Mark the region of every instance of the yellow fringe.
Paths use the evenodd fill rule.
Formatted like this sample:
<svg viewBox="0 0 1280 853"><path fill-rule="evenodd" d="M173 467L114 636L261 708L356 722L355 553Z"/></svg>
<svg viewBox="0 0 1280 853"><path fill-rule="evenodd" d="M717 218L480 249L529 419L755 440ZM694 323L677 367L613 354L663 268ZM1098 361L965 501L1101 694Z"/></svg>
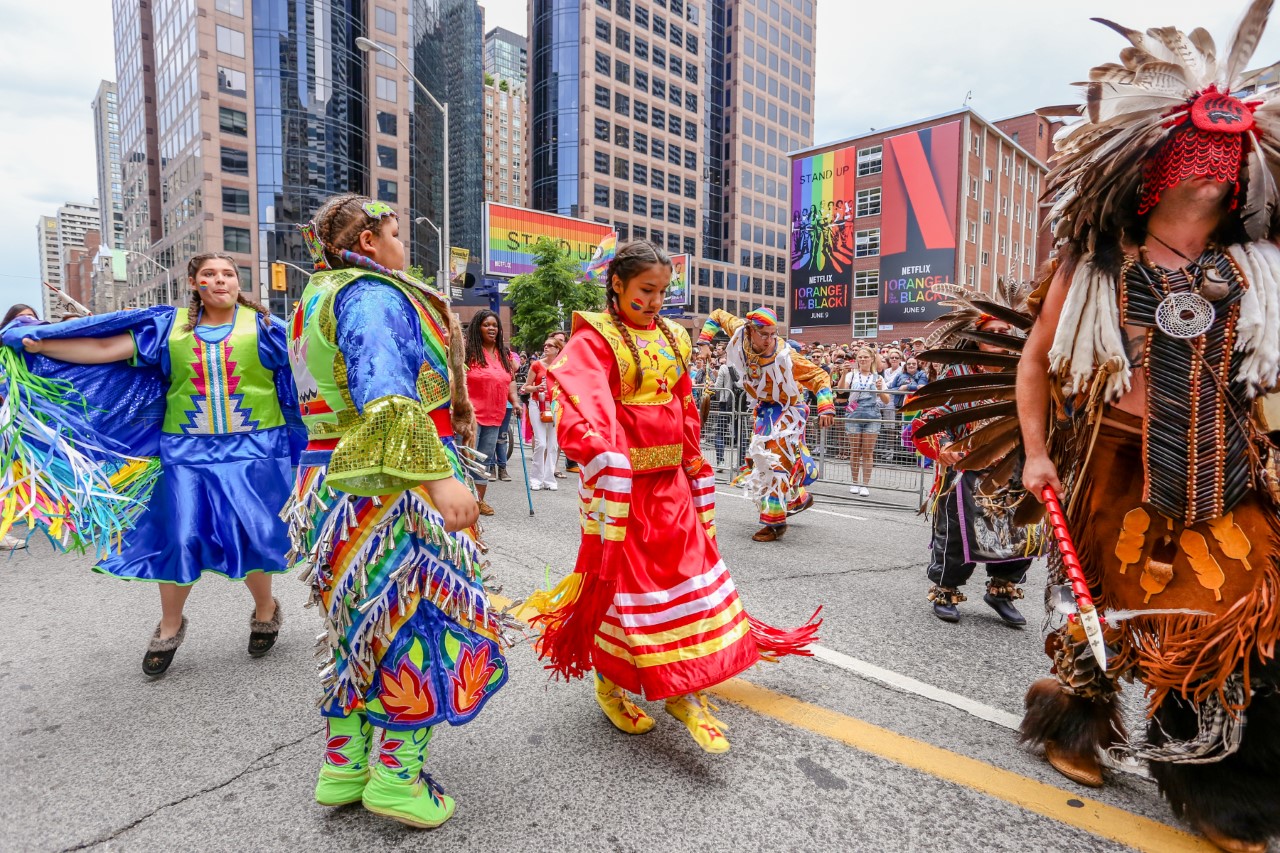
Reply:
<svg viewBox="0 0 1280 853"><path fill-rule="evenodd" d="M563 579L551 591L537 590L527 597L523 603L522 607L531 609L542 615L547 615L576 603L580 595L582 584L582 575L577 572L572 572Z"/></svg>

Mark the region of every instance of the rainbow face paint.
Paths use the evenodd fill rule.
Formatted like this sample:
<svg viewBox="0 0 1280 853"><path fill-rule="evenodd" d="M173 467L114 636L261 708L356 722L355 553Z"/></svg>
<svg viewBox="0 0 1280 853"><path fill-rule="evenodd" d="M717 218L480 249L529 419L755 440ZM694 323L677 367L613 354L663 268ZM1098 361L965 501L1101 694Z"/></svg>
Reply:
<svg viewBox="0 0 1280 853"><path fill-rule="evenodd" d="M629 306L631 310L638 313L642 312L644 307L642 303L637 300L630 300Z"/></svg>
<svg viewBox="0 0 1280 853"><path fill-rule="evenodd" d="M209 282L203 279L198 282L198 286L200 290L207 290L209 287Z"/></svg>

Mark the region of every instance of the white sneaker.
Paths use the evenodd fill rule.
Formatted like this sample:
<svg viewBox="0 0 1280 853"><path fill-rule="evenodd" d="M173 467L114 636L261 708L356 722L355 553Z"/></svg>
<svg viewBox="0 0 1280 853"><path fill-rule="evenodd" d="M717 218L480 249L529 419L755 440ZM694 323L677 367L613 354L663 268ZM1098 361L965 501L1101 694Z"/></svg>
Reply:
<svg viewBox="0 0 1280 853"><path fill-rule="evenodd" d="M548 490L554 491L558 490L558 484L553 481L552 482L545 484L544 488Z"/></svg>
<svg viewBox="0 0 1280 853"><path fill-rule="evenodd" d="M860 496L865 496L863 497L869 496L869 491L866 487L862 487L859 492Z"/></svg>
<svg viewBox="0 0 1280 853"><path fill-rule="evenodd" d="M859 495L859 486L854 485L849 488L850 494L855 495Z"/></svg>
<svg viewBox="0 0 1280 853"><path fill-rule="evenodd" d="M543 486L540 482L534 481L530 481L529 485L530 491L537 491L542 490Z"/></svg>

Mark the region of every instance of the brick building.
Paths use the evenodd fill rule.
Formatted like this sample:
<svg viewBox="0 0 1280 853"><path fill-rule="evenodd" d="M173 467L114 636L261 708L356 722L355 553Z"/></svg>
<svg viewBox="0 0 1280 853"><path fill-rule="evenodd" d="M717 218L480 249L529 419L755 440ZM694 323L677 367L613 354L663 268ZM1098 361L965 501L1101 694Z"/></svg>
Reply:
<svg viewBox="0 0 1280 853"><path fill-rule="evenodd" d="M1041 138L1051 138L1050 128L1034 115L1008 121L1006 126L1033 147L1026 147L1000 127L967 108L792 153L791 306L802 310L790 320L792 336L802 341L845 342L851 339L882 340L921 336L941 310L927 294L932 281L953 281L990 290L998 277L1030 279L1044 251L1038 246L1039 196L1047 167L1036 155Z"/></svg>
<svg viewBox="0 0 1280 853"><path fill-rule="evenodd" d="M484 86L484 200L524 207L528 206L528 174L527 107L523 86L507 80L494 80Z"/></svg>

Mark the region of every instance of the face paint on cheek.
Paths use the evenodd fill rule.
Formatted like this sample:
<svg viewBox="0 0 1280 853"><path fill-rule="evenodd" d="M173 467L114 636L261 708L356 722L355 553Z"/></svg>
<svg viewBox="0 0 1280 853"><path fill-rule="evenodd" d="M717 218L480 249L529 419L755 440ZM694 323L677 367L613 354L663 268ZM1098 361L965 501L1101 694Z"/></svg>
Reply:
<svg viewBox="0 0 1280 853"><path fill-rule="evenodd" d="M634 299L630 301L630 307L633 311L638 312L643 311L644 305L639 301Z"/></svg>
<svg viewBox="0 0 1280 853"><path fill-rule="evenodd" d="M200 290L207 290L209 287L209 282L206 280L201 280L197 283Z"/></svg>

